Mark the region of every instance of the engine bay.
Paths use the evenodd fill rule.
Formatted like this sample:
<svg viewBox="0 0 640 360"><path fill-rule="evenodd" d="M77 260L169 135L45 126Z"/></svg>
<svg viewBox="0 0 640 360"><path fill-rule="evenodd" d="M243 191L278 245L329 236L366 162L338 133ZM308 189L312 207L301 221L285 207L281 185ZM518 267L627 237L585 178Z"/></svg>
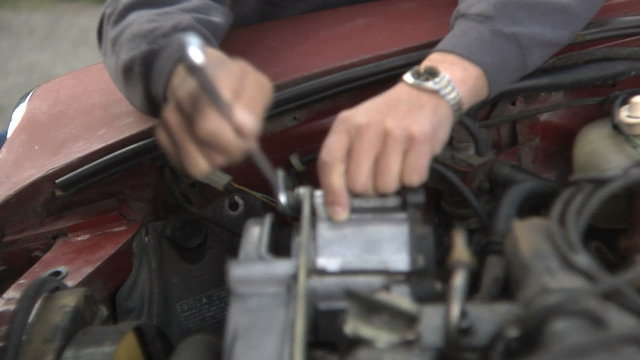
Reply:
<svg viewBox="0 0 640 360"><path fill-rule="evenodd" d="M51 175L52 191L31 205L4 212L1 261L9 269L0 274L3 297L15 302L0 318L5 326L4 354L6 359L223 359L227 360L590 359L634 359L640 357L640 296L638 292L640 237L638 225L640 169L640 110L638 18L633 16L592 23L570 47L504 92L470 110L454 129L448 145L432 165L428 182L420 188L405 189L392 196L352 199L352 216L339 224L328 219L314 173L318 147L335 113L392 85L398 74L426 54L423 50L378 61L278 92L270 115L263 144L285 175L290 202L284 213L265 182L247 162L227 170L217 189L186 176L169 165L148 135L117 151L102 155L68 173ZM38 279L14 291L24 273Z"/></svg>

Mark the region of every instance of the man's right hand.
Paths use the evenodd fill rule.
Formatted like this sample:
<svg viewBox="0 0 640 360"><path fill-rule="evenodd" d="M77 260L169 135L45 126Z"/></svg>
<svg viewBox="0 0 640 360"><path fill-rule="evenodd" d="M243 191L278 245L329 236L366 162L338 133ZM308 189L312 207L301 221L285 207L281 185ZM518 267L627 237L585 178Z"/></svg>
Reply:
<svg viewBox="0 0 640 360"><path fill-rule="evenodd" d="M203 178L215 169L241 160L256 143L262 129L262 120L270 104L273 93L273 87L269 79L258 70L244 60L228 57L218 50L206 48L206 70L209 76L231 109L235 126L231 125L208 99L196 81L187 70L184 64L179 64L174 70L167 86L166 100L162 112L160 121L155 130L157 141L172 163L196 178Z"/></svg>

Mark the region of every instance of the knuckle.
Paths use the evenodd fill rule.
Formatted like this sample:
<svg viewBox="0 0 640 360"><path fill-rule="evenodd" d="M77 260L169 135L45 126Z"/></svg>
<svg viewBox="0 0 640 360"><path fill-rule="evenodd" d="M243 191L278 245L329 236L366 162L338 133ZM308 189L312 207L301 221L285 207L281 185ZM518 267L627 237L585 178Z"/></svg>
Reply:
<svg viewBox="0 0 640 360"><path fill-rule="evenodd" d="M429 140L429 135L427 132L413 129L409 132L408 136L411 142L415 144L420 144L427 143Z"/></svg>
<svg viewBox="0 0 640 360"><path fill-rule="evenodd" d="M326 148L323 148L320 153L317 160L319 168L322 169L328 169L338 164L338 158L335 154L334 152L326 150Z"/></svg>
<svg viewBox="0 0 640 360"><path fill-rule="evenodd" d="M209 115L207 111L201 111L195 119L191 124L194 135L200 140L203 141L210 142L210 139L215 139L215 135L217 132L218 123L216 115Z"/></svg>
<svg viewBox="0 0 640 360"><path fill-rule="evenodd" d="M405 139L406 138L406 134L405 130L396 125L388 123L385 123L385 134L388 139L395 142L401 141Z"/></svg>

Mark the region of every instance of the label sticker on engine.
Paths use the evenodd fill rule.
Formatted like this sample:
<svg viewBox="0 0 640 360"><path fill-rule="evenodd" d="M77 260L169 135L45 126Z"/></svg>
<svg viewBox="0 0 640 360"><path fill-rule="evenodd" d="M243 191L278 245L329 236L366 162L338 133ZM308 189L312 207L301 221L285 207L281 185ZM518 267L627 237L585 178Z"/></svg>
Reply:
<svg viewBox="0 0 640 360"><path fill-rule="evenodd" d="M186 330L193 330L205 327L209 325L215 324L224 320L225 315L229 299L229 292L227 288L219 288L205 294L180 302L176 304L181 323Z"/></svg>

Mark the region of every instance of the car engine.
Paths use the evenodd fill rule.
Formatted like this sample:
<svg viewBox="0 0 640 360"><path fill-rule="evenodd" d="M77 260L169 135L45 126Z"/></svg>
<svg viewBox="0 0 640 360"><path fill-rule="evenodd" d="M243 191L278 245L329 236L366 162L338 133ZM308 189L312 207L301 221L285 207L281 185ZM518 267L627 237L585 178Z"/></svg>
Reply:
<svg viewBox="0 0 640 360"><path fill-rule="evenodd" d="M383 197L353 197L351 218L337 224L325 214L322 191L317 189L315 167L318 147L335 113L394 84L398 75L425 56L428 49L400 55L278 92L268 120L264 146L286 176L286 210L278 206L266 183L249 163L225 170L211 185L191 179L169 165L149 136L63 175L47 178L46 196L30 207L20 208L18 199L8 204L19 210L6 216L3 242L43 246L48 256L61 244L77 246L85 239L122 233L124 254L132 263L94 260L94 249L81 253L92 265L92 273L68 285L74 273L65 267L37 268L38 276L20 295L3 339L6 359L161 359L288 360L541 359L636 359L640 357L640 269L637 260L640 250L640 164L640 54L637 17L629 16L592 23L570 46L540 68L496 96L471 109L455 127L448 145L432 164L426 185ZM0 276L3 292L10 288L43 254ZM85 216L101 220L84 223L64 220ZM19 257L6 248L3 263ZM55 253L69 262L78 252Z"/></svg>

